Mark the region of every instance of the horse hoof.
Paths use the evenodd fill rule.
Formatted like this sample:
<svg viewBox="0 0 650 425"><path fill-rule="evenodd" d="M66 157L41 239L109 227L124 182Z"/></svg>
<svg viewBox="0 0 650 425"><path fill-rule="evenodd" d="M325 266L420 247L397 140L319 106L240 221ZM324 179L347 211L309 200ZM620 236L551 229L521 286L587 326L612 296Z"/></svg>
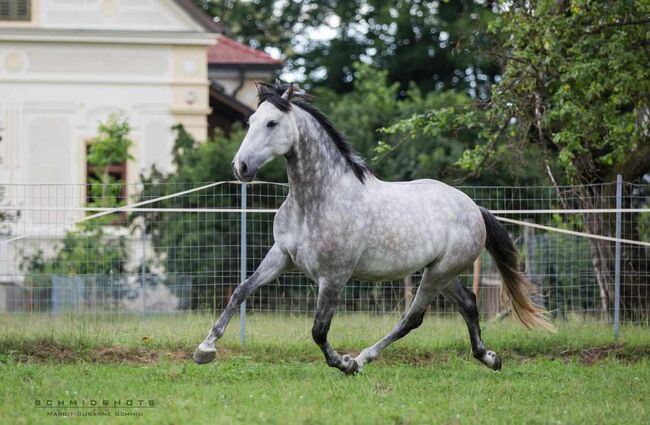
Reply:
<svg viewBox="0 0 650 425"><path fill-rule="evenodd" d="M502 367L502 362L499 356L495 352L491 351L487 351L483 356L481 359L482 363L483 363L487 366L496 371L499 371Z"/></svg>
<svg viewBox="0 0 650 425"><path fill-rule="evenodd" d="M499 356L495 353L495 360L493 365L492 368L494 371L498 371L501 370L502 366L502 362Z"/></svg>
<svg viewBox="0 0 650 425"><path fill-rule="evenodd" d="M205 351L198 349L194 352L193 357L193 361L197 364L206 364L211 362L215 359L216 355L216 350L211 350Z"/></svg>
<svg viewBox="0 0 650 425"><path fill-rule="evenodd" d="M344 368L341 370L347 375L354 375L358 373L359 373L360 369L355 359L350 357L349 355L346 355L342 357L345 364Z"/></svg>

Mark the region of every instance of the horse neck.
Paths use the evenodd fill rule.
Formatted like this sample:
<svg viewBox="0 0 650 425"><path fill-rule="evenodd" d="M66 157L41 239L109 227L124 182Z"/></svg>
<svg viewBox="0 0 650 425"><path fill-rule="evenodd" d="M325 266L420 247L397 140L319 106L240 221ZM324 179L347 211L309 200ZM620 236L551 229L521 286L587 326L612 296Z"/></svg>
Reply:
<svg viewBox="0 0 650 425"><path fill-rule="evenodd" d="M307 206L317 205L319 200L324 200L328 193L337 193L345 188L346 193L352 194L356 191L361 190L363 185L357 179L343 155L334 144L329 135L309 113L295 107L294 111L298 136L298 142L288 157L287 166L287 171L291 195L297 203Z"/></svg>

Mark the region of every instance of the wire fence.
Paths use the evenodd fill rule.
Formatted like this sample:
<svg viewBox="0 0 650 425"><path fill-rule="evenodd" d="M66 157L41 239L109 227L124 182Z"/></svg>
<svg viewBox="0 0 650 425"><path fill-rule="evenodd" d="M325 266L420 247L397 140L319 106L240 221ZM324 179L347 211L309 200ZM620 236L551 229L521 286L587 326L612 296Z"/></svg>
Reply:
<svg viewBox="0 0 650 425"><path fill-rule="evenodd" d="M110 188L115 195L108 204L86 185L0 185L0 313L57 314L67 313L106 314L209 312L216 314L224 307L242 276L251 274L273 243L273 214L288 194L287 184L260 182L244 185L233 181L207 184L142 184ZM624 322L648 324L650 316L650 247L650 185L619 182L587 186L484 187L458 187L477 202L497 214L517 244L529 277L540 288L540 300L556 319L576 315L611 320L617 313ZM352 281L344 289L339 311L375 313L400 312L410 303L419 283L419 272L402 280L378 283ZM298 314L314 312L318 287L301 273L291 272L257 290L248 300L244 311ZM500 301L500 279L492 260L484 252L473 268L461 276L462 282L478 295L480 313L488 319L504 311ZM455 308L441 296L431 306L431 314L455 314ZM600 235L610 240L596 239L583 234Z"/></svg>

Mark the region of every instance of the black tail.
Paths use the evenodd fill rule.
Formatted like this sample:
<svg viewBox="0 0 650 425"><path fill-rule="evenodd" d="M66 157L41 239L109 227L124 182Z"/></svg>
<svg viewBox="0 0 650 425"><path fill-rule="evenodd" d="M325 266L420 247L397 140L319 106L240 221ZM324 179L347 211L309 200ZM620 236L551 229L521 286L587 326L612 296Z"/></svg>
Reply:
<svg viewBox="0 0 650 425"><path fill-rule="evenodd" d="M519 269L519 255L512 240L505 229L498 221L494 215L484 208L480 208L481 213L485 224L487 236L486 241L486 248L495 261L503 280L502 291L502 298L506 303L511 305L517 319L527 328L541 327L551 331L556 331L555 327L550 323L546 316L546 311L540 306L535 305L531 298L535 291L534 286Z"/></svg>

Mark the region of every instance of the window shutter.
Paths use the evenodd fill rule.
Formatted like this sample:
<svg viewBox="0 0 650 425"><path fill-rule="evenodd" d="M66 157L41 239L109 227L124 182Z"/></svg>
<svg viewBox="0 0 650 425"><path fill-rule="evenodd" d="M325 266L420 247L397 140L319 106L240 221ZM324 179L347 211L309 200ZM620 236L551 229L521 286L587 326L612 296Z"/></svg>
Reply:
<svg viewBox="0 0 650 425"><path fill-rule="evenodd" d="M31 0L0 0L0 21L31 21Z"/></svg>

